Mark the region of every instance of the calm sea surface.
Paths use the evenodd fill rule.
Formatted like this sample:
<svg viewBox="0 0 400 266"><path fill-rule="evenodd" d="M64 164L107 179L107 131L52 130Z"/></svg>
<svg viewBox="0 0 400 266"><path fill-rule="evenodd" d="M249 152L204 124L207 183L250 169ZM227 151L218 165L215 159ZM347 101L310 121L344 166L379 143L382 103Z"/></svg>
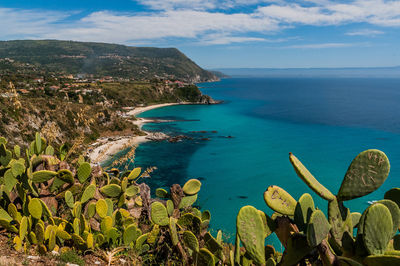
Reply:
<svg viewBox="0 0 400 266"><path fill-rule="evenodd" d="M236 216L241 206L250 205L271 214L263 199L263 193L269 185L277 185L285 189L297 200L305 192L312 194L319 208L326 210L327 203L312 192L296 175L288 159L288 153L292 152L303 162L319 181L333 192L337 192L349 164L358 153L368 148L376 148L386 152L391 162L391 172L388 179L379 190L363 198L346 202L352 211L361 211L367 207L367 201L382 198L385 191L394 186L400 186L400 79L335 79L297 78L290 79L268 78L233 78L214 83L200 84L202 91L216 99L224 100L225 104L205 106L200 105L184 106L172 106L145 112L140 117L171 119L176 122L145 125L144 130L161 131L171 135L183 134L194 138L177 143L159 142L151 142L140 145L136 152L136 165L144 167L151 166L159 167L148 181L153 190L158 187L168 188L173 183L184 184L188 178L199 178L203 183L197 204L203 209L208 209L212 212L211 226L213 230L222 229L234 242L234 237ZM274 238L266 240L277 243Z"/></svg>

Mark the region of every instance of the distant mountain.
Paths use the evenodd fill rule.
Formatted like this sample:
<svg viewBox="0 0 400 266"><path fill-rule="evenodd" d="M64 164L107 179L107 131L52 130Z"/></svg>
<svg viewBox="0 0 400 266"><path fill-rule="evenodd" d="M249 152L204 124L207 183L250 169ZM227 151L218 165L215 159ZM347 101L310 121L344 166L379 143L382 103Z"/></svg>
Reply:
<svg viewBox="0 0 400 266"><path fill-rule="evenodd" d="M215 75L216 77L221 78L227 78L231 76L227 75L224 73L220 71L214 70L207 70L209 71Z"/></svg>
<svg viewBox="0 0 400 266"><path fill-rule="evenodd" d="M352 77L395 78L400 78L400 65L395 67L384 67L362 68L285 68L287 69L281 68L227 68L215 69L215 71L219 71L227 75L234 77L348 77Z"/></svg>
<svg viewBox="0 0 400 266"><path fill-rule="evenodd" d="M67 41L49 40L17 40L15 41L0 41L0 73L5 71L30 72L41 71L57 73L74 74L91 74L101 76L107 76L142 79L150 79L157 76L185 81L194 83L195 82L212 81L218 79L215 75L208 71L204 70L177 49L173 48L133 47L123 45L100 43Z"/></svg>

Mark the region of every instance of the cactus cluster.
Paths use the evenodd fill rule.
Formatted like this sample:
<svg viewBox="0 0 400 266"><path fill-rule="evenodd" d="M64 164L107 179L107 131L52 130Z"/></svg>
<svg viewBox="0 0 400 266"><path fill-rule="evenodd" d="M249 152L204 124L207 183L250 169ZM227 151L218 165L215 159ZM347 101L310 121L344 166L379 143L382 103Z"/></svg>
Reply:
<svg viewBox="0 0 400 266"><path fill-rule="evenodd" d="M323 186L295 156L290 153L289 158L297 174L314 192L328 203L327 215L314 205L314 201L310 194L304 193L297 202L288 192L277 186L271 186L264 192L264 199L268 207L275 212L271 217L251 206L241 207L237 217L237 237L234 255L235 265L248 265L252 264L265 265L400 265L400 239L397 235L400 223L399 210L400 189L395 188L387 192L384 199L373 203L362 213L353 213L344 205L344 201L364 196L376 190L381 186L388 176L390 168L389 160L384 153L378 150L366 150L358 155L351 163L344 177L341 187L336 195ZM271 246L264 246L265 237L273 232L276 234L285 249L282 254L275 252ZM265 234L260 221L264 221L263 225L269 228L269 234ZM244 246L241 250L239 242Z"/></svg>
<svg viewBox="0 0 400 266"><path fill-rule="evenodd" d="M0 226L13 234L13 243L16 250L27 252L34 250L41 254L55 250L60 251L74 249L79 252L85 252L123 247L129 250L144 264L146 259L153 262L165 258L156 254L168 252L172 259L191 263L212 265L222 259L221 235L218 242L207 230L211 216L208 211L201 211L193 206L202 183L196 179L189 179L182 188L178 185L173 185L169 191L162 189L156 189L157 200L150 197L150 189L145 183L139 184L135 181L141 177L142 172L140 168L122 172L115 168L107 171L86 161L82 156L73 163L65 161L68 151L65 144L57 151L51 146L37 133L34 139L25 151L25 157L22 157L20 147L16 145L12 150L7 150L7 141L0 137Z"/></svg>

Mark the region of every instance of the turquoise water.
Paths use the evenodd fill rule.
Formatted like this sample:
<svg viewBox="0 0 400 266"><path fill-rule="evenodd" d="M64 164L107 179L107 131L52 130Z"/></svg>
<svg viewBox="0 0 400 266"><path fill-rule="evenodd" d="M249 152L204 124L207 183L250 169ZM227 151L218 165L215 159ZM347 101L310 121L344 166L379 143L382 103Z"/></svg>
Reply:
<svg viewBox="0 0 400 266"><path fill-rule="evenodd" d="M176 120L175 122L144 125L145 130L162 131L172 135L184 134L194 138L177 143L159 142L150 142L140 145L136 152L136 166L158 166L151 179L146 180L153 190L158 187L168 188L173 183L183 184L188 178L199 178L202 182L202 187L197 204L203 209L209 209L212 214L211 226L213 230L221 229L228 235L234 235L236 216L241 206L250 205L271 214L263 199L263 193L269 185L279 185L297 199L305 192L312 194L318 206L325 211L327 203L312 192L296 175L288 159L288 153L292 152L303 162L319 181L334 193L338 191L340 184L350 162L360 151L371 148L377 148L384 151L389 157L392 167L389 177L382 187L375 192L363 198L345 202L352 211L361 211L367 207L367 201L382 198L385 191L394 186L400 186L400 134L400 79L244 79L227 79L215 83L199 84L203 92L217 99L226 100L224 104L207 106L197 105L172 106L153 110L143 113L140 117L153 117ZM273 238L266 241L276 242ZM208 131L202 133L192 131Z"/></svg>

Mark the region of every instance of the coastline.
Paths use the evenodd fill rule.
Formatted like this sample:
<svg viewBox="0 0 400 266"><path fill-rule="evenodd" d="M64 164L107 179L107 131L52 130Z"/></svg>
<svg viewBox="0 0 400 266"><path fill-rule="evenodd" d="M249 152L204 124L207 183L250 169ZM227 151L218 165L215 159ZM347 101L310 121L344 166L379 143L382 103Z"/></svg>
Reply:
<svg viewBox="0 0 400 266"><path fill-rule="evenodd" d="M151 105L143 107L132 107L133 109L125 113L124 117L129 120L135 125L137 125L139 129L144 135L139 136L135 135L108 137L102 137L98 139L88 147L86 154L89 158L92 164L100 164L106 161L119 152L127 148L137 146L142 143L149 141L158 139L162 139L166 137L166 135L162 133L150 133L142 130L142 126L146 123L156 122L160 120L155 120L135 117L144 112L151 110L168 106L181 105L193 105L200 104L204 105L204 103L188 102L182 102L178 103L167 103Z"/></svg>

